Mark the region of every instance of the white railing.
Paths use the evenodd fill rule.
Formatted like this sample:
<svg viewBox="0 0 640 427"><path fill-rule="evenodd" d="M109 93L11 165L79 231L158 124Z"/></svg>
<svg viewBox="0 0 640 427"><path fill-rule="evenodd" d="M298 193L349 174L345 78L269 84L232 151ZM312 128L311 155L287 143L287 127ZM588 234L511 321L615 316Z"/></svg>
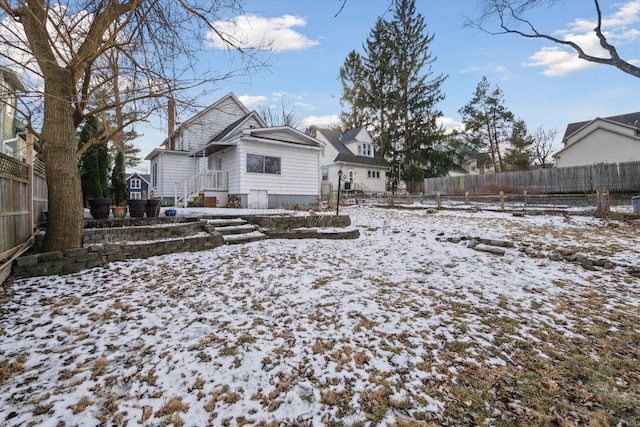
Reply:
<svg viewBox="0 0 640 427"><path fill-rule="evenodd" d="M208 170L204 172L197 174L175 184L174 188L175 198L175 206L181 204L186 208L189 202L195 199L204 191L228 191L228 172L219 170Z"/></svg>

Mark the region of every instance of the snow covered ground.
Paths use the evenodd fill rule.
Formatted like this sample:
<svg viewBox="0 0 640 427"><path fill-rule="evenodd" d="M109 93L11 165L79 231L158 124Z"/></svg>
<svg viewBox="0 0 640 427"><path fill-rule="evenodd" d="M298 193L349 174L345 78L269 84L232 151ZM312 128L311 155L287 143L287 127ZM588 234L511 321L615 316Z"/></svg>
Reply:
<svg viewBox="0 0 640 427"><path fill-rule="evenodd" d="M544 424L564 420L600 425L640 419L638 348L640 341L640 277L629 273L640 264L640 226L637 222L608 222L590 217L528 216L483 212L401 210L363 207L342 208L362 234L358 240L269 240L221 247L207 252L175 254L136 261L120 262L70 275L17 280L7 290L11 297L0 306L0 425L86 426L99 425L395 425ZM470 237L513 242L502 257L469 247ZM581 259L602 260L587 269ZM590 376L590 366L607 377ZM570 369L577 364L583 378Z"/></svg>

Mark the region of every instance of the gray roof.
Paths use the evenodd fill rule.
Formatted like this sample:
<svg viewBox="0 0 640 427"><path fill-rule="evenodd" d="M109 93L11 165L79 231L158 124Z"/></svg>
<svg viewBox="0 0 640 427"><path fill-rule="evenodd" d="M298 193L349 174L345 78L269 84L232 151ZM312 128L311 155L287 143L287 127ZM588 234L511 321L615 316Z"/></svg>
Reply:
<svg viewBox="0 0 640 427"><path fill-rule="evenodd" d="M327 139L338 152L338 154L334 160L334 162L345 162L365 165L387 167L388 163L378 152L374 150L374 157L361 156L353 154L346 146L345 143L357 140L355 138L362 128L360 127L345 131L344 133L336 129L319 129Z"/></svg>
<svg viewBox="0 0 640 427"><path fill-rule="evenodd" d="M635 112L615 116L605 117L604 119L623 124L635 127L640 127L640 112ZM581 121L583 122L570 123L567 127L564 135L563 140L584 126L594 120Z"/></svg>

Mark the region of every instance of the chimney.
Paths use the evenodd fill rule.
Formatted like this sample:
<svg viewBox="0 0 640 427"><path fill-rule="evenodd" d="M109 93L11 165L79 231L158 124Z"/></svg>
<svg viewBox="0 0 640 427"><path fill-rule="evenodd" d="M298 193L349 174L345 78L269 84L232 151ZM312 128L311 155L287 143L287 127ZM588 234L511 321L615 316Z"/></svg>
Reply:
<svg viewBox="0 0 640 427"><path fill-rule="evenodd" d="M172 135L175 129L175 102L173 99L169 99L168 104L168 124L169 150L175 150L175 144Z"/></svg>

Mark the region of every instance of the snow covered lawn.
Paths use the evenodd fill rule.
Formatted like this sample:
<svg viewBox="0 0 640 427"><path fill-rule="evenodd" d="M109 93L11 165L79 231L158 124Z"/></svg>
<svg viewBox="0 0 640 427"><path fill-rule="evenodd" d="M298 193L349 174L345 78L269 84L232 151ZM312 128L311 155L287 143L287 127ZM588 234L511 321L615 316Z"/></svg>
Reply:
<svg viewBox="0 0 640 427"><path fill-rule="evenodd" d="M428 215L424 211L353 207L342 210L362 232L358 240L270 240L221 247L211 251L160 256L146 260L121 262L71 275L18 280L8 288L10 296L0 307L0 425L90 426L95 425L275 426L282 425L543 425L635 425L640 422L640 277L629 273L640 264L640 224L603 221L586 217L542 216L515 217L509 214L445 211ZM500 256L474 250L467 236L515 243ZM590 269L579 260L602 260Z"/></svg>

